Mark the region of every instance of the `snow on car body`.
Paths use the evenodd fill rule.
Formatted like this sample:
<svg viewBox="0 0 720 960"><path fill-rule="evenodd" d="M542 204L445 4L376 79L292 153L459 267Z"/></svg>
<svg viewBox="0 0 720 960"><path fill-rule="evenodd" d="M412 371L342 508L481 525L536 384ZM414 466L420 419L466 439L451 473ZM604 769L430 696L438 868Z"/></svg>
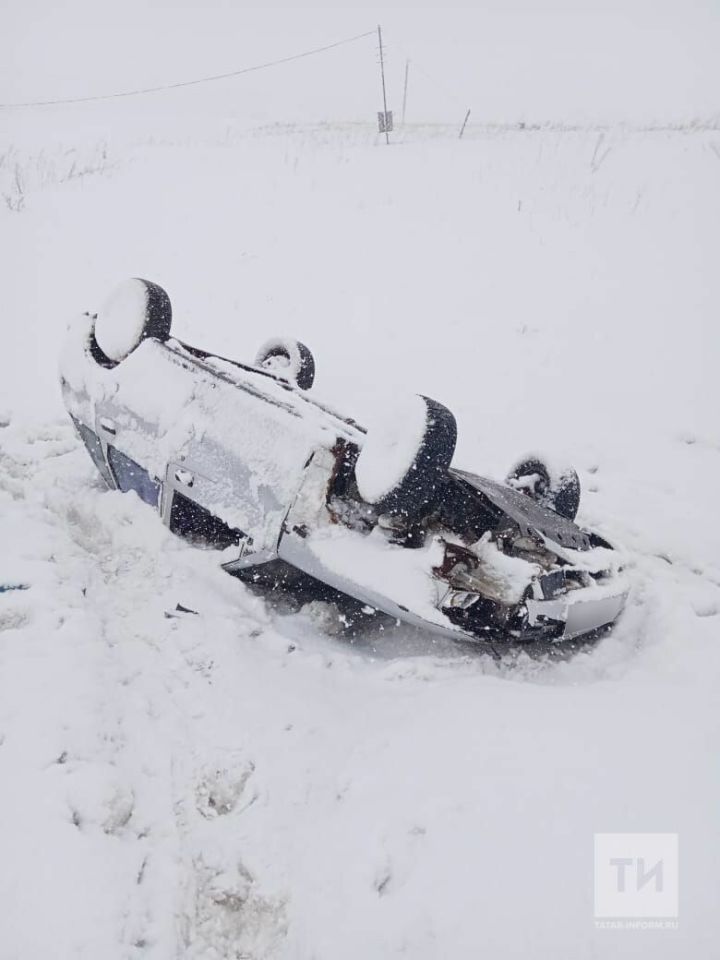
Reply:
<svg viewBox="0 0 720 960"><path fill-rule="evenodd" d="M570 639L611 625L621 611L627 591L618 573L619 557L606 542L515 488L449 467L455 442L454 417L438 403L417 397L408 455L402 440L382 439L323 405L299 388L302 364L313 360L301 344L271 341L255 366L224 360L170 338L170 304L163 290L145 281L131 281L138 286L122 299L122 310L133 315L124 346L108 315L84 315L70 329L60 365L64 402L107 485L124 491L133 490L157 511L172 531L223 551L223 567L234 574L263 569L280 576L287 565L391 616L461 639L520 642ZM298 369L282 369L286 360Z"/></svg>

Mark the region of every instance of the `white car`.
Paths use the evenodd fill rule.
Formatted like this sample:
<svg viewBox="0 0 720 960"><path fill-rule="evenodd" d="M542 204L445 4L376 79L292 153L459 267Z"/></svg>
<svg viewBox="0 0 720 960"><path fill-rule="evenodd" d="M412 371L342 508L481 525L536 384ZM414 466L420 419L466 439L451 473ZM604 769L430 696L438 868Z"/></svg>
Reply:
<svg viewBox="0 0 720 960"><path fill-rule="evenodd" d="M575 470L552 470L542 457L523 458L502 483L451 466L457 434L454 416L438 402L416 395L382 424L369 430L312 399L314 361L308 349L295 340L273 340L264 345L252 365L223 359L171 338L171 304L164 289L136 278L121 285L98 314L84 314L70 329L60 365L63 400L105 483L113 489L136 492L174 533L220 552L223 569L244 578L292 582L297 571L366 605L403 621L452 637L491 645L541 643L559 644L610 627L621 612L627 595L618 554L606 540L574 524L581 493Z"/></svg>

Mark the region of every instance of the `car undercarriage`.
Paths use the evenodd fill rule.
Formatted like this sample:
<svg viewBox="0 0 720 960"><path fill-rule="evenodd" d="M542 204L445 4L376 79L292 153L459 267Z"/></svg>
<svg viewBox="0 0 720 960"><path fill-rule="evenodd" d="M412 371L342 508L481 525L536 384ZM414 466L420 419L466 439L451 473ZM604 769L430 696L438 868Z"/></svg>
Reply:
<svg viewBox="0 0 720 960"><path fill-rule="evenodd" d="M318 402L310 392L316 368L310 351L297 341L269 340L251 365L227 360L171 338L169 297L157 285L136 279L103 313L83 315L70 331L61 363L62 398L107 487L138 494L171 530L196 545L217 550L223 569L249 582L300 584L293 571L370 609L451 638L496 644L563 643L610 627L623 608L628 588L621 574L622 555L604 539L574 523L580 500L579 478L573 469L555 469L540 456L524 458L501 483L453 466L457 427L452 412L436 401L418 395L370 429Z"/></svg>

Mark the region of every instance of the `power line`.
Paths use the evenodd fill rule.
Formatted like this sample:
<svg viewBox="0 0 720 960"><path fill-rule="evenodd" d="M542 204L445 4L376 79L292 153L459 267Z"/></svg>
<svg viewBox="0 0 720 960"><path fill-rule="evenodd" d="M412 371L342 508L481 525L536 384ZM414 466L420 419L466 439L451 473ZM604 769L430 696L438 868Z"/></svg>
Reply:
<svg viewBox="0 0 720 960"><path fill-rule="evenodd" d="M300 53L222 74L195 79L175 82L162 85L108 94L62 99L56 99L9 103L0 103L0 109L21 108L81 103L114 99L143 95L173 89L208 83L230 78L280 65L324 52L337 47L357 41L370 36L374 36L376 31L373 30Z"/></svg>
<svg viewBox="0 0 720 960"><path fill-rule="evenodd" d="M413 64L428 81L449 99L459 104L462 102L459 97L443 84L439 83L413 58ZM408 71L410 61L409 57L406 61L404 94L403 103L403 127L405 120L405 109L407 97ZM472 110L468 108L466 111L459 134L459 138L462 139L466 127ZM407 53L404 54L407 58Z"/></svg>
<svg viewBox="0 0 720 960"><path fill-rule="evenodd" d="M440 92L447 98L453 101L459 105L461 104L465 105L465 101L464 97L460 97L458 92L452 90L443 83L438 82L420 63L398 44L398 48L403 54L408 62L412 61L413 66Z"/></svg>
<svg viewBox="0 0 720 960"><path fill-rule="evenodd" d="M457 93L453 92L443 83L439 82L423 68L424 67L413 58L413 64L437 90L444 94L449 99L458 104L464 104L463 98L459 97Z"/></svg>

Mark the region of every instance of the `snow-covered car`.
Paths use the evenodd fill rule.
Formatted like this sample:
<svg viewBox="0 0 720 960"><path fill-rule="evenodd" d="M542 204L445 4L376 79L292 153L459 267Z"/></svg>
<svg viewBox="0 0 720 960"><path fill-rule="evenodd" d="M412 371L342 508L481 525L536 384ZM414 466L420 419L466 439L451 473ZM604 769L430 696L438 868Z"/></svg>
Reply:
<svg viewBox="0 0 720 960"><path fill-rule="evenodd" d="M70 327L61 362L63 402L107 486L137 493L175 533L222 552L223 569L244 578L291 582L297 570L373 609L454 638L497 644L565 641L608 628L621 613L627 593L618 554L605 539L574 524L581 490L575 470L553 470L542 457L523 458L502 483L451 466L458 432L452 412L434 400L417 395L369 430L312 398L314 362L308 348L294 340L268 340L252 364L226 360L171 337L171 302L162 287L138 278L121 285L97 314L86 314Z"/></svg>

